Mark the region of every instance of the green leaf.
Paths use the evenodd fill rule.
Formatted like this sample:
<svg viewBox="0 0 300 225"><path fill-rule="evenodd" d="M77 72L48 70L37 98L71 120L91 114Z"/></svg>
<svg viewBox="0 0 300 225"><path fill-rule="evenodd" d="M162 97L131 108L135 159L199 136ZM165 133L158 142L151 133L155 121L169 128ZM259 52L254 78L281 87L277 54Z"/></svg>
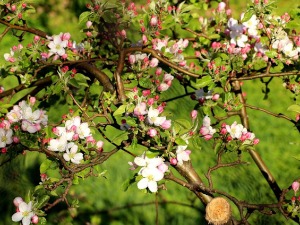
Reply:
<svg viewBox="0 0 300 225"><path fill-rule="evenodd" d="M107 126L105 130L105 133L108 138L114 143L117 145L120 145L122 142L123 141L128 139L128 133L127 131L123 131L115 128L112 126Z"/></svg>
<svg viewBox="0 0 300 225"><path fill-rule="evenodd" d="M200 79L197 79L195 85L194 83L195 88L200 89L211 84L213 81L213 79L209 76L205 76Z"/></svg>
<svg viewBox="0 0 300 225"><path fill-rule="evenodd" d="M179 119L175 120L175 124L176 123L180 125L180 127L187 129L190 129L192 125L191 126L191 122L185 119Z"/></svg>
<svg viewBox="0 0 300 225"><path fill-rule="evenodd" d="M218 34L211 34L210 36L209 34L209 39L220 39L220 35Z"/></svg>
<svg viewBox="0 0 300 225"><path fill-rule="evenodd" d="M124 192L128 190L128 189L132 184L136 182L136 181L135 177L131 178L130 178L124 181L126 182L123 182L122 187L122 188Z"/></svg>
<svg viewBox="0 0 300 225"><path fill-rule="evenodd" d="M247 21L253 16L254 12L253 10L248 10L244 15L244 16L241 22L246 22Z"/></svg>
<svg viewBox="0 0 300 225"><path fill-rule="evenodd" d="M40 166L40 172L41 174L46 172L52 163L52 161L48 159L44 160L43 162Z"/></svg>
<svg viewBox="0 0 300 225"><path fill-rule="evenodd" d="M79 16L79 24L87 22L89 17L92 13L88 11L84 12Z"/></svg>
<svg viewBox="0 0 300 225"><path fill-rule="evenodd" d="M139 79L139 85L144 88L149 89L151 89L152 85L152 83L150 79L148 78L143 78Z"/></svg>
<svg viewBox="0 0 300 225"><path fill-rule="evenodd" d="M270 69L270 73L276 73L281 72L284 67L284 64L282 62L278 62L277 66L271 67Z"/></svg>
<svg viewBox="0 0 300 225"><path fill-rule="evenodd" d="M179 145L183 146L187 145L186 141L181 138L176 138L175 141L176 144Z"/></svg>
<svg viewBox="0 0 300 225"><path fill-rule="evenodd" d="M268 56L269 58L273 58L277 57L278 53L275 51L267 51L265 52L266 56Z"/></svg>
<svg viewBox="0 0 300 225"><path fill-rule="evenodd" d="M35 208L39 209L46 205L50 198L50 196L46 195L42 195L44 196L40 196L38 199L37 203L35 204Z"/></svg>
<svg viewBox="0 0 300 225"><path fill-rule="evenodd" d="M126 105L122 105L113 113L113 116L123 115L121 114L125 113L127 105L126 107Z"/></svg>
<svg viewBox="0 0 300 225"><path fill-rule="evenodd" d="M287 110L290 111L292 111L300 114L300 105L292 105L290 106L289 106Z"/></svg>

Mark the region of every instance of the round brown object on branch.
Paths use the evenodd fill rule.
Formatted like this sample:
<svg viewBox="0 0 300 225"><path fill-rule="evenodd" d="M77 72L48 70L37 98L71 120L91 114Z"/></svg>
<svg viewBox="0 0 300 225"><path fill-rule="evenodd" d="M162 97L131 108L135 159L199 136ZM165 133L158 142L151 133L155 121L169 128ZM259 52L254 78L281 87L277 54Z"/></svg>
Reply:
<svg viewBox="0 0 300 225"><path fill-rule="evenodd" d="M205 217L207 221L211 224L216 225L221 225L225 224L230 220L231 216L231 208L229 203L225 198L221 197L216 197L209 202L206 207L206 215Z"/></svg>

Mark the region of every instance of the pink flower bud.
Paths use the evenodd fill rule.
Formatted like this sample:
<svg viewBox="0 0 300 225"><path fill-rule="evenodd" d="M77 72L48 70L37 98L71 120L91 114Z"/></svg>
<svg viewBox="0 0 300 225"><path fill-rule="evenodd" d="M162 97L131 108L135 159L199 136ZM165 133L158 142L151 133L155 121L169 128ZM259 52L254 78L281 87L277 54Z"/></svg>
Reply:
<svg viewBox="0 0 300 225"><path fill-rule="evenodd" d="M210 132L208 127L204 126L203 125L200 129L199 133L204 136L208 134L210 133L208 132Z"/></svg>
<svg viewBox="0 0 300 225"><path fill-rule="evenodd" d="M159 62L157 58L152 58L150 62L149 66L153 68L157 67Z"/></svg>
<svg viewBox="0 0 300 225"><path fill-rule="evenodd" d="M153 128L150 128L147 133L150 137L155 137L157 134L157 130Z"/></svg>
<svg viewBox="0 0 300 225"><path fill-rule="evenodd" d="M69 33L64 33L61 38L63 40L61 41L69 40L71 38L71 34Z"/></svg>
<svg viewBox="0 0 300 225"><path fill-rule="evenodd" d="M153 105L154 101L154 98L150 98L147 100L147 104L150 106Z"/></svg>
<svg viewBox="0 0 300 225"><path fill-rule="evenodd" d="M220 2L218 5L217 11L220 12L225 10L226 6L227 5L223 2Z"/></svg>
<svg viewBox="0 0 300 225"><path fill-rule="evenodd" d="M300 184L298 181L294 181L292 184L292 188L294 191L296 196L296 192L299 190Z"/></svg>
<svg viewBox="0 0 300 225"><path fill-rule="evenodd" d="M226 11L226 15L229 16L233 13L232 12L231 9L227 9Z"/></svg>
<svg viewBox="0 0 300 225"><path fill-rule="evenodd" d="M16 197L15 199L14 197L13 204L17 207L18 207L20 203L24 202L22 198L20 197Z"/></svg>
<svg viewBox="0 0 300 225"><path fill-rule="evenodd" d="M197 110L192 110L190 114L192 119L195 120L197 118L197 114L198 114Z"/></svg>
<svg viewBox="0 0 300 225"><path fill-rule="evenodd" d="M142 36L142 40L144 45L147 44L148 40L147 36L143 34Z"/></svg>
<svg viewBox="0 0 300 225"><path fill-rule="evenodd" d="M76 141L77 140L79 139L79 134L74 134L72 138L72 140Z"/></svg>
<svg viewBox="0 0 300 225"><path fill-rule="evenodd" d="M124 38L126 38L126 32L123 28L123 30L121 30L121 36Z"/></svg>
<svg viewBox="0 0 300 225"><path fill-rule="evenodd" d="M16 9L16 5L11 5L11 11L15 11Z"/></svg>
<svg viewBox="0 0 300 225"><path fill-rule="evenodd" d="M29 101L30 103L30 105L34 105L36 101L36 98L34 97L30 97Z"/></svg>
<svg viewBox="0 0 300 225"><path fill-rule="evenodd" d="M156 15L152 15L150 21L150 25L152 26L156 26L158 23L158 19Z"/></svg>
<svg viewBox="0 0 300 225"><path fill-rule="evenodd" d="M214 94L212 97L213 102L214 101L217 101L219 99L220 95L218 94Z"/></svg>
<svg viewBox="0 0 300 225"><path fill-rule="evenodd" d="M34 35L34 41L37 42L40 40L40 37L36 35L35 37Z"/></svg>
<svg viewBox="0 0 300 225"><path fill-rule="evenodd" d="M170 160L170 164L175 166L176 164L177 166L177 162L178 162L176 158L171 158Z"/></svg>
<svg viewBox="0 0 300 225"><path fill-rule="evenodd" d="M204 136L204 139L208 141L209 140L213 137L211 134L208 134Z"/></svg>
<svg viewBox="0 0 300 225"><path fill-rule="evenodd" d="M103 148L104 142L102 141L98 141L96 144L96 145L99 151L100 150Z"/></svg>
<svg viewBox="0 0 300 225"><path fill-rule="evenodd" d="M13 136L13 142L15 143L19 143L20 141L18 137L17 136Z"/></svg>
<svg viewBox="0 0 300 225"><path fill-rule="evenodd" d="M92 136L88 136L87 138L86 136L86 141L87 143L91 143L94 144L96 142L94 138Z"/></svg>
<svg viewBox="0 0 300 225"><path fill-rule="evenodd" d="M260 140L257 138L256 137L253 141L253 144L256 145L258 144Z"/></svg>
<svg viewBox="0 0 300 225"><path fill-rule="evenodd" d="M91 21L87 21L86 23L86 27L89 28L92 26L92 22Z"/></svg>
<svg viewBox="0 0 300 225"><path fill-rule="evenodd" d="M143 90L142 93L143 96L145 97L151 94L151 92L148 88L147 90Z"/></svg>
<svg viewBox="0 0 300 225"><path fill-rule="evenodd" d="M31 218L31 222L34 224L38 224L39 220L38 216L36 215L35 215Z"/></svg>
<svg viewBox="0 0 300 225"><path fill-rule="evenodd" d="M135 55L129 55L129 58L128 59L130 64L134 64L136 62L136 58Z"/></svg>

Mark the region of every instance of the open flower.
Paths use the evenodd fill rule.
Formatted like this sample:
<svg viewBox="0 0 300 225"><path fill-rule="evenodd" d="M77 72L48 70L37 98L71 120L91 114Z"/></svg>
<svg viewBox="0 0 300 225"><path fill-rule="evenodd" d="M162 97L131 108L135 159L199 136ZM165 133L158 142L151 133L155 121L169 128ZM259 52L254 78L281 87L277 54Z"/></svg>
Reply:
<svg viewBox="0 0 300 225"><path fill-rule="evenodd" d="M12 133L13 133L11 129L8 129L8 130L0 128L0 148L4 148L7 144L11 144L13 141L12 137Z"/></svg>
<svg viewBox="0 0 300 225"><path fill-rule="evenodd" d="M64 55L65 53L65 48L67 47L68 41L69 40L63 40L62 35L62 33L58 35L53 35L52 40L48 45L49 49L50 48L49 52L52 54L56 54L60 56Z"/></svg>
<svg viewBox="0 0 300 225"><path fill-rule="evenodd" d="M49 143L48 149L52 151L56 151L63 152L66 150L67 144L67 136L64 132L58 139L51 139Z"/></svg>
<svg viewBox="0 0 300 225"><path fill-rule="evenodd" d="M32 202L29 202L27 205L25 202L21 202L18 207L18 212L12 215L12 221L17 222L22 221L22 225L29 225L31 223L31 219L35 214L32 210Z"/></svg>
<svg viewBox="0 0 300 225"><path fill-rule="evenodd" d="M67 145L66 153L63 154L63 156L66 161L70 161L75 164L80 164L80 161L83 160L83 154L81 153L77 153L78 149L78 146L76 145L72 142Z"/></svg>
<svg viewBox="0 0 300 225"><path fill-rule="evenodd" d="M164 178L164 174L162 171L155 167L146 167L142 170L141 174L143 177L138 183L137 185L139 189L143 189L147 188L152 192L157 192L158 189L157 182Z"/></svg>
<svg viewBox="0 0 300 225"><path fill-rule="evenodd" d="M176 152L178 164L179 165L183 164L183 161L189 161L190 159L189 154L190 156L191 151L190 150L186 150L187 146L177 146Z"/></svg>
<svg viewBox="0 0 300 225"><path fill-rule="evenodd" d="M241 138L242 134L247 132L246 128L244 128L241 124L237 124L236 120L231 126L227 125L226 124L226 129L232 138L235 139L233 138L239 139Z"/></svg>
<svg viewBox="0 0 300 225"><path fill-rule="evenodd" d="M166 119L166 117L161 117L157 116L159 115L159 110L157 109L153 109L152 106L149 108L148 115L148 122L150 125L155 124L153 125L158 126L162 125L165 121Z"/></svg>

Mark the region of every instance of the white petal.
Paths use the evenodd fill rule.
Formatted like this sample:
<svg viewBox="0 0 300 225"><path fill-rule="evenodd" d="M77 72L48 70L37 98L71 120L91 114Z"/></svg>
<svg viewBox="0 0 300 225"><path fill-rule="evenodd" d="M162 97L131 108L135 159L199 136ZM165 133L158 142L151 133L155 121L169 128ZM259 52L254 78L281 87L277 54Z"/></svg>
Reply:
<svg viewBox="0 0 300 225"><path fill-rule="evenodd" d="M157 192L157 188L158 190L157 186L157 182L153 181L149 181L151 182L148 182L148 187L151 192Z"/></svg>
<svg viewBox="0 0 300 225"><path fill-rule="evenodd" d="M35 214L31 213L30 214L22 219L22 225L30 225L31 221L31 217Z"/></svg>
<svg viewBox="0 0 300 225"><path fill-rule="evenodd" d="M138 189L141 189L139 190L147 188L148 184L148 179L146 178L142 178L137 184Z"/></svg>
<svg viewBox="0 0 300 225"><path fill-rule="evenodd" d="M70 161L70 159L69 154L65 153L64 152L63 157L66 161Z"/></svg>
<svg viewBox="0 0 300 225"><path fill-rule="evenodd" d="M20 206L18 207L20 212L22 213L23 212L28 211L28 205L24 202L22 202L18 205Z"/></svg>
<svg viewBox="0 0 300 225"><path fill-rule="evenodd" d="M17 212L13 214L12 217L12 221L16 222L21 221L23 217L21 212Z"/></svg>

